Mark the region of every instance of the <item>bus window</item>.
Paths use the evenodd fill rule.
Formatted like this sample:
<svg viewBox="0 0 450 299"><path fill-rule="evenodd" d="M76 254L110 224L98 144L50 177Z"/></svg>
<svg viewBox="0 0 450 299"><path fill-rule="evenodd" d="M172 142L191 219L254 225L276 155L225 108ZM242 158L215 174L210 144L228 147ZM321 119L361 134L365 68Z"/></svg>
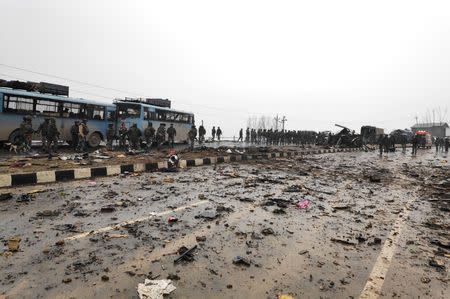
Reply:
<svg viewBox="0 0 450 299"><path fill-rule="evenodd" d="M166 111L162 110L158 110L157 108L156 113L156 120L163 121L167 120L166 119Z"/></svg>
<svg viewBox="0 0 450 299"><path fill-rule="evenodd" d="M140 118L140 105L125 104L121 104L118 108L118 112L119 118L128 118L126 117L135 118Z"/></svg>
<svg viewBox="0 0 450 299"><path fill-rule="evenodd" d="M151 118L151 116L150 111L148 107L144 107L144 118L142 119L146 120L150 120Z"/></svg>
<svg viewBox="0 0 450 299"><path fill-rule="evenodd" d="M105 112L105 106L93 105L88 104L87 106L86 104L87 117L88 119L99 120L104 120Z"/></svg>
<svg viewBox="0 0 450 299"><path fill-rule="evenodd" d="M187 114L180 114L179 119L180 122L189 123L189 115Z"/></svg>
<svg viewBox="0 0 450 299"><path fill-rule="evenodd" d="M103 106L94 106L93 115L93 119L98 120L104 120L105 118L105 107Z"/></svg>
<svg viewBox="0 0 450 299"><path fill-rule="evenodd" d="M107 111L107 120L110 121L115 121L115 113L117 112L113 111Z"/></svg>
<svg viewBox="0 0 450 299"><path fill-rule="evenodd" d="M177 113L171 112L166 112L166 120L169 121L177 121L177 115L178 117Z"/></svg>
<svg viewBox="0 0 450 299"><path fill-rule="evenodd" d="M63 104L63 117L78 118L82 118L81 111L81 105L77 103L65 102Z"/></svg>
<svg viewBox="0 0 450 299"><path fill-rule="evenodd" d="M25 98L13 96L5 95L4 98L4 112L23 113L29 112L33 112L33 99L29 98Z"/></svg>
<svg viewBox="0 0 450 299"><path fill-rule="evenodd" d="M38 115L45 115L55 117L59 117L58 106L59 106L59 102L43 99L36 99L36 106L35 113Z"/></svg>

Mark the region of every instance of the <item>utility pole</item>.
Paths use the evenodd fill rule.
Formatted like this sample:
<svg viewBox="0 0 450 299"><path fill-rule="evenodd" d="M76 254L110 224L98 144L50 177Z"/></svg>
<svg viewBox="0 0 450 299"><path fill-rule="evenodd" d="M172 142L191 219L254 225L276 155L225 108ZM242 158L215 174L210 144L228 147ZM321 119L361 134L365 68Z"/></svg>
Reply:
<svg viewBox="0 0 450 299"><path fill-rule="evenodd" d="M280 120L282 123L282 129L284 132L285 127L285 123L287 120L285 116L282 116L284 117Z"/></svg>
<svg viewBox="0 0 450 299"><path fill-rule="evenodd" d="M416 122L417 125L418 123L418 116L415 116Z"/></svg>
<svg viewBox="0 0 450 299"><path fill-rule="evenodd" d="M275 129L278 130L278 123L282 123L282 129L284 132L285 124L285 123L287 120L285 116L282 116L284 117L280 119L277 113L277 116L274 118L275 122Z"/></svg>

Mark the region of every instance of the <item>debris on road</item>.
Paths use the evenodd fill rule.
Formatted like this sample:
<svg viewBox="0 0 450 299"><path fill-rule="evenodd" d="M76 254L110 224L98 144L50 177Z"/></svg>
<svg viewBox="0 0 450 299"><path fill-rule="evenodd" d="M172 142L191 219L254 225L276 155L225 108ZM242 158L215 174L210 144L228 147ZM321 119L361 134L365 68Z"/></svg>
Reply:
<svg viewBox="0 0 450 299"><path fill-rule="evenodd" d="M180 262L181 261L187 261L189 262L194 260L194 255L193 253L194 251L197 247L197 245L196 245L189 249L185 247L184 246L179 249L178 252L180 255L181 256L174 260L174 262L175 264Z"/></svg>
<svg viewBox="0 0 450 299"><path fill-rule="evenodd" d="M2 193L4 194L0 194L0 201L4 201L8 200L12 198L12 193Z"/></svg>
<svg viewBox="0 0 450 299"><path fill-rule="evenodd" d="M174 291L176 288L172 283L171 279L165 280L153 280L145 279L144 283L139 283L137 287L137 291L140 299L163 299L163 295L167 295Z"/></svg>
<svg viewBox="0 0 450 299"><path fill-rule="evenodd" d="M12 237L8 239L7 244L8 247L11 252L15 252L19 250L19 244L21 240L21 238L16 237Z"/></svg>
<svg viewBox="0 0 450 299"><path fill-rule="evenodd" d="M237 257L233 258L233 264L238 265L250 266L251 264L251 262L247 259L241 256L235 256Z"/></svg>
<svg viewBox="0 0 450 299"><path fill-rule="evenodd" d="M122 234L108 234L107 237L111 239L122 238L128 238L129 236L130 235Z"/></svg>
<svg viewBox="0 0 450 299"><path fill-rule="evenodd" d="M311 201L302 201L298 203L297 206L301 209L305 209L309 206L310 202Z"/></svg>
<svg viewBox="0 0 450 299"><path fill-rule="evenodd" d="M268 235L272 235L274 234L274 230L271 228L266 228L261 231L262 234L267 236Z"/></svg>

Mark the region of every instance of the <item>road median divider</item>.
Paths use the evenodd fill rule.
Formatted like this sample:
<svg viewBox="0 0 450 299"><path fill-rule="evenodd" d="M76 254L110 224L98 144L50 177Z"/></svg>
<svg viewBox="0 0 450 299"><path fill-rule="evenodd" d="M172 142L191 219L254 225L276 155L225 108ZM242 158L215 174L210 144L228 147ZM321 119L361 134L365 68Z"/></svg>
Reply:
<svg viewBox="0 0 450 299"><path fill-rule="evenodd" d="M118 165L111 165L99 167L85 168L78 168L66 170L60 170L40 171L31 173L9 174L0 174L0 188L4 188L28 185L42 184L82 179L86 179L107 176L117 175L125 173L138 172L150 172L168 168L168 161L160 161L156 162ZM320 154L340 152L354 152L363 150L359 148L346 148L344 149L329 149L310 151L290 151L270 153L248 154L233 154L221 156L192 159L181 159L179 162L179 167L182 168L225 163L255 160L260 159L271 159L293 157L301 155Z"/></svg>

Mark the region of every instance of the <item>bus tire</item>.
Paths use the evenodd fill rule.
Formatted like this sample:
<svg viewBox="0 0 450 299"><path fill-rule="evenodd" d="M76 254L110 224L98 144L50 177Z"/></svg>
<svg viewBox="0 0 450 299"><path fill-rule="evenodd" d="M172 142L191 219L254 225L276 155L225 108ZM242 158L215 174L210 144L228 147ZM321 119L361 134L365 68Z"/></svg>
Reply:
<svg viewBox="0 0 450 299"><path fill-rule="evenodd" d="M90 135L88 141L88 145L93 148L95 148L99 146L102 139L101 135L98 133L94 133Z"/></svg>
<svg viewBox="0 0 450 299"><path fill-rule="evenodd" d="M10 143L14 144L12 145L17 145L22 143L22 141L20 137L20 133L18 129L17 129L10 134L8 139Z"/></svg>

